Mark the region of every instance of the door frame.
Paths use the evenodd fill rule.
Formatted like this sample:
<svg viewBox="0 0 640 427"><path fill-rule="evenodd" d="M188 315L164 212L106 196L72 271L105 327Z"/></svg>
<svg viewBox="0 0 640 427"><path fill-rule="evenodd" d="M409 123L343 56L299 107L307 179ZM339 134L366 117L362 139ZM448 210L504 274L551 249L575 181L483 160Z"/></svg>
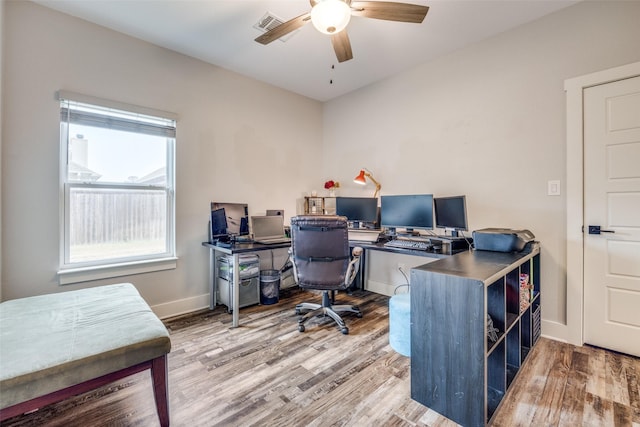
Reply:
<svg viewBox="0 0 640 427"><path fill-rule="evenodd" d="M584 207L584 172L583 95L584 89L595 86L633 77L640 76L640 62L633 63L565 80L567 133L566 140L566 234L566 265L567 271L566 308L567 312L566 317L567 324L566 339L569 343L580 346L584 344L584 235L583 231Z"/></svg>

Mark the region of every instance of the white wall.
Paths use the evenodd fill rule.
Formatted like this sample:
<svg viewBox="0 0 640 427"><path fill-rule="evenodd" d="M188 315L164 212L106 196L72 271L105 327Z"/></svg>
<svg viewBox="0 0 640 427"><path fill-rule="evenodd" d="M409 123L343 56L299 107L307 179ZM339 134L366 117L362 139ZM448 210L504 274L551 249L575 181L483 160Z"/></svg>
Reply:
<svg viewBox="0 0 640 427"><path fill-rule="evenodd" d="M470 230L491 227L529 228L542 243L543 332L566 340L566 306L566 263L565 196L547 196L547 180L565 180L565 101L563 82L568 78L640 60L640 2L587 1L576 5L529 24L466 48L325 104L324 109L324 157L327 175L349 183L359 167L366 166L382 184L382 195L423 192L441 196L467 194ZM349 184L341 189L342 194L373 194L373 187L361 189Z"/></svg>
<svg viewBox="0 0 640 427"><path fill-rule="evenodd" d="M208 250L200 245L205 240L210 201L248 202L250 214L264 214L265 209L284 209L287 216L294 215L303 193L317 184L317 177L307 171L317 170L322 140L322 107L320 103L244 77L202 62L28 2L8 2L5 9L4 116L2 168L3 246L2 297L7 299L124 281L133 282L154 309L164 315L208 306ZM178 268L173 270L60 287L57 282L59 217L58 212L59 106L55 96L59 88L127 103L173 112L179 115L177 145L177 236Z"/></svg>
<svg viewBox="0 0 640 427"><path fill-rule="evenodd" d="M2 144L3 136L2 128L3 118L2 113L3 95L2 91L3 81L2 77L4 49L4 18L5 0L0 0L0 190L2 187ZM0 301L2 301L2 228L2 200L0 196Z"/></svg>
<svg viewBox="0 0 640 427"><path fill-rule="evenodd" d="M246 201L255 214L270 208L284 208L288 216L299 209L299 198L310 189L320 189L322 179L340 180L342 195L372 195L373 187L356 187L350 182L360 168L366 166L383 185L382 194L429 192L438 195L467 194L470 229L495 226L531 229L543 243L542 270L544 332L564 339L566 316L565 241L565 196L546 196L547 180L565 180L565 107L563 81L568 78L640 60L640 27L635 23L640 15L640 2L587 1L413 69L324 105L27 2L5 2L4 21L2 164L2 297L6 299L96 285L100 282L61 287L57 285L58 247L58 107L54 93L61 88L180 114L177 162L177 221L178 269L117 279L135 283L150 303L167 314L203 304L207 297L207 251L199 244L205 237L206 216L209 200ZM272 165L262 170L256 166L265 161ZM309 171L322 170L321 180Z"/></svg>

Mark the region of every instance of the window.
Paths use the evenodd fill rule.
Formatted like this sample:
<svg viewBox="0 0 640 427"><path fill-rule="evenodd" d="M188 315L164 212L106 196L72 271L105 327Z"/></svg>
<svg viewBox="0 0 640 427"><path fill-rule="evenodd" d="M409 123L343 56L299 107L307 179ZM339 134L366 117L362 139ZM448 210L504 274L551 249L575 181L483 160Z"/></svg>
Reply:
<svg viewBox="0 0 640 427"><path fill-rule="evenodd" d="M138 107L124 106L108 101L102 101L60 92L61 169L61 194L63 215L60 275L73 271L148 263L155 260L175 258L174 229L174 162L176 125L175 118ZM111 274L101 277L111 277L120 274Z"/></svg>

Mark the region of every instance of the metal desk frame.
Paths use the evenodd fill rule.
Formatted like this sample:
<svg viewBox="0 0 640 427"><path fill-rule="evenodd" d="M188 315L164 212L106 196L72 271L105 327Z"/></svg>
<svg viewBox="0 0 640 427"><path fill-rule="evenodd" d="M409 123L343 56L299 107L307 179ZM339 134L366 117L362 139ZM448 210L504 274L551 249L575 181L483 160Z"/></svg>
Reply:
<svg viewBox="0 0 640 427"><path fill-rule="evenodd" d="M255 243L246 243L242 242L234 244L230 247L217 246L207 242L203 242L202 245L210 249L209 281L210 295L210 309L214 310L217 304L216 296L217 288L217 280L216 276L217 266L217 257L218 253L232 255L233 260L232 307L232 328L239 327L239 288L240 284L239 273L239 255L244 254L276 249L288 248L292 245L288 243L275 244L267 245ZM350 247L358 246L364 249L361 259L360 271L355 282L357 288L364 290L366 281L365 274L367 259L367 252L371 250L420 256L434 258L449 258L449 254L436 253L427 251L412 250L395 248L387 248L381 243L370 243L366 242L350 241Z"/></svg>

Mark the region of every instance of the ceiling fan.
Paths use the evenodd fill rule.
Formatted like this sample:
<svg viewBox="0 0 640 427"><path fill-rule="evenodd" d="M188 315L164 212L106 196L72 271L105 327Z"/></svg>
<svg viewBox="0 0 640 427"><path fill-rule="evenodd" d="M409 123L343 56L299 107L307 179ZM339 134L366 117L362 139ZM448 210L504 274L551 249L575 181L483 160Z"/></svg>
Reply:
<svg viewBox="0 0 640 427"><path fill-rule="evenodd" d="M424 20L429 8L425 6L405 3L382 1L323 0L310 0L311 11L289 20L257 37L254 41L266 45L302 27L310 21L320 32L330 35L333 47L339 62L343 62L353 58L351 47L346 28L351 16L363 16L361 17L401 22L420 23Z"/></svg>

